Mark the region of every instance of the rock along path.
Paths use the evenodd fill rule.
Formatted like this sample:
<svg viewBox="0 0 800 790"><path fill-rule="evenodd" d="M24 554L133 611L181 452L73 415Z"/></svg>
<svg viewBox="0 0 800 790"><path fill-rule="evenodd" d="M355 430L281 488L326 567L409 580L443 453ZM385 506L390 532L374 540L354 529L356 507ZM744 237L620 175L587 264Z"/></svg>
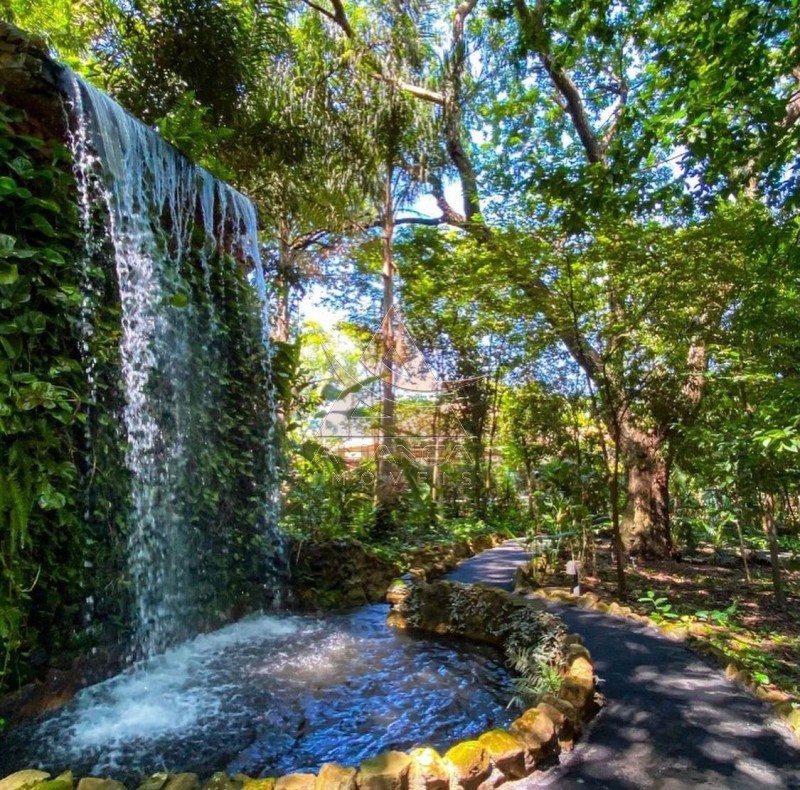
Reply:
<svg viewBox="0 0 800 790"><path fill-rule="evenodd" d="M657 629L593 611L551 604L551 608L571 630L580 634L592 656L606 705L594 719L572 753L562 755L560 766L513 785L517 787L591 788L615 790L698 788L731 788L753 790L764 788L800 789L800 750L791 744L790 735L770 720L770 708L725 679L722 672L682 645L665 638ZM517 541L511 541L466 560L445 578L463 582L480 582L511 590L514 568L529 558Z"/></svg>

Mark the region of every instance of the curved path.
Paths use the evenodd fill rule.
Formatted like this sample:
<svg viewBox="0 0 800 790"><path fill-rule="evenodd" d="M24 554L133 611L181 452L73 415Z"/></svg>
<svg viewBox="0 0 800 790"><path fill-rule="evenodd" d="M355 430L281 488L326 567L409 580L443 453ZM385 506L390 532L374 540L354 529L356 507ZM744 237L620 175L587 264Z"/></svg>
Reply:
<svg viewBox="0 0 800 790"><path fill-rule="evenodd" d="M725 679L722 672L682 645L666 638L656 629L598 612L553 604L551 609L562 618L571 631L581 634L592 656L606 703L572 753L562 756L559 767L517 783L513 787L591 788L617 790L700 788L731 788L753 790L764 788L800 789L800 750L792 745L789 733L770 721L770 708ZM467 560L445 578L456 581L485 583L511 590L514 568L529 558L516 541L511 541Z"/></svg>

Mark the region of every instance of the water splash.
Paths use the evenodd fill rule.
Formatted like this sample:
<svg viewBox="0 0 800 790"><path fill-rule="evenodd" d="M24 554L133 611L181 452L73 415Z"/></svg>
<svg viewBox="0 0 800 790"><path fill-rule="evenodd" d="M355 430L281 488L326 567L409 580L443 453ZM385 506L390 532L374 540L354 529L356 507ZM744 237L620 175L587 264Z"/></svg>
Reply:
<svg viewBox="0 0 800 790"><path fill-rule="evenodd" d="M70 106L71 143L86 244L86 304L82 312L87 350L91 336L92 290L89 264L101 245L111 245L121 308L120 359L125 401L122 417L127 441L126 462L132 477L129 553L129 572L134 590L134 657L150 656L195 633L203 616L197 579L203 576L203 529L184 493L206 485L195 470L195 455L213 439L221 394L213 382L225 379L224 361L216 348L217 309L213 297L212 280L220 249L253 268L261 307L261 340L268 350L268 297L257 239L257 218L251 201L194 164L96 88L65 69L62 85ZM265 503L266 545L279 545L276 523L276 496L272 492ZM190 269L199 264L205 291L201 304L191 300ZM267 464L273 490L276 482L274 442L270 436ZM275 412L270 370L266 369L268 411ZM97 227L98 206L106 227ZM220 375L212 377L210 370L217 366Z"/></svg>
<svg viewBox="0 0 800 790"><path fill-rule="evenodd" d="M198 637L146 662L141 672L128 672L84 690L59 712L6 733L0 755L0 773L37 765L53 772L68 764L78 775L112 776L132 787L157 770L190 771L206 776L217 770L266 776L317 769L323 761L357 765L364 758L392 748L407 749L425 742L441 750L493 727L506 726L519 714L505 707L514 690L500 654L491 647L452 640L420 638L385 627L385 604L321 618L258 616Z"/></svg>

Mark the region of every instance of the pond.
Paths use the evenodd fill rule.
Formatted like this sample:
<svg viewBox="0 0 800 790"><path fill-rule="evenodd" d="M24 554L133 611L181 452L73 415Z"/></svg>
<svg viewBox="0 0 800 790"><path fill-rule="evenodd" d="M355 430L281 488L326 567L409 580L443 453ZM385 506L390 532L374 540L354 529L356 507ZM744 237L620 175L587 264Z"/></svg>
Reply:
<svg viewBox="0 0 800 790"><path fill-rule="evenodd" d="M70 767L77 775L108 775L130 785L156 771L190 771L206 776L217 770L257 777L316 769L329 760L352 766L383 750L428 745L441 749L497 726L507 726L517 715L506 707L513 694L511 679L498 650L460 640L417 636L386 627L387 606L377 605L323 617L258 615L196 638L105 682L86 689L59 712L7 732L0 757L0 776L24 767L40 766L55 773Z"/></svg>

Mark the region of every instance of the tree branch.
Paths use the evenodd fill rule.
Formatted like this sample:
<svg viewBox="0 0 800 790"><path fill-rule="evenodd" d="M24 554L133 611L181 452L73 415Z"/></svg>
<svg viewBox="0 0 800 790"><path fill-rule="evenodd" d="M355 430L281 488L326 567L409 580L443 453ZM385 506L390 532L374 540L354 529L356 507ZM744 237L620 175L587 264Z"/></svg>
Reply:
<svg viewBox="0 0 800 790"><path fill-rule="evenodd" d="M445 102L444 97L441 93L400 80L384 74L379 64L370 57L366 61L373 72L373 77L378 80L395 86L400 90L406 92L415 97L428 102L443 106ZM341 0L331 0L334 11L328 10L312 0L302 0L305 5L321 14L336 24L351 41L356 41L355 32L350 24Z"/></svg>
<svg viewBox="0 0 800 790"><path fill-rule="evenodd" d="M347 17L343 4L340 0L330 0L334 9L333 18L334 20L348 37L352 39L355 37L354 32Z"/></svg>
<svg viewBox="0 0 800 790"><path fill-rule="evenodd" d="M613 141L619 131L627 102L629 91L629 87L623 78L614 77L617 82L617 87L616 91L618 95L617 103L612 112L612 122L600 141L600 149L604 158L610 145Z"/></svg>
<svg viewBox="0 0 800 790"><path fill-rule="evenodd" d="M335 15L333 13L317 4L311 0L302 0L304 4L323 15L331 21L337 22Z"/></svg>
<svg viewBox="0 0 800 790"><path fill-rule="evenodd" d="M551 52L549 36L542 19L545 6L541 3L537 4L536 12L532 13L524 0L514 0L514 5L519 17L523 30L527 33L531 46L551 80L564 100L566 112L570 115L574 127L591 163L605 164L604 151L592 128L580 91L562 67L558 65Z"/></svg>
<svg viewBox="0 0 800 790"><path fill-rule="evenodd" d="M468 223L480 214L480 205L477 178L473 165L463 143L462 115L461 111L463 78L466 64L466 47L464 39L465 21L477 5L478 0L464 0L457 7L453 18L451 51L449 58L449 79L445 87L444 120L447 153L459 173L464 200L464 218ZM447 214L439 201L444 214Z"/></svg>

